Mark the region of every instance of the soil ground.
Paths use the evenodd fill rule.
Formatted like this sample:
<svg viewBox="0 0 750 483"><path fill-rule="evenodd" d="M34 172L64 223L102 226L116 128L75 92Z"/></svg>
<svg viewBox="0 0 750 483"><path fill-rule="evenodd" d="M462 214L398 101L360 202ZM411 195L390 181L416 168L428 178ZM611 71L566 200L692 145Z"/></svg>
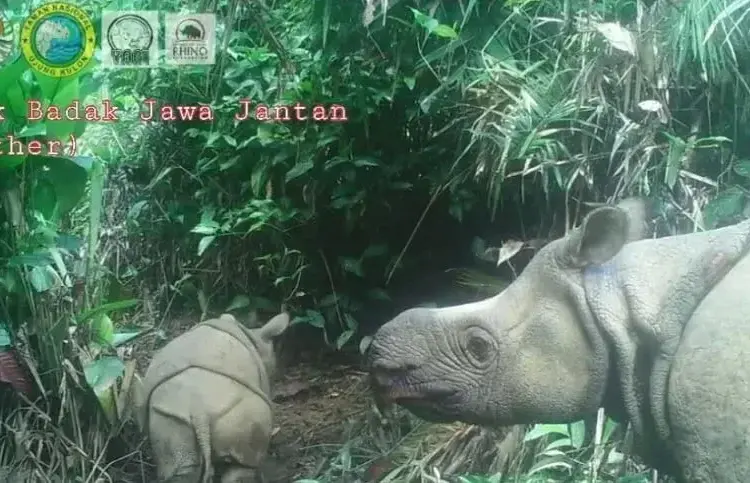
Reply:
<svg viewBox="0 0 750 483"><path fill-rule="evenodd" d="M275 382L273 391L275 426L268 460L264 470L268 483L287 483L312 477L324 470L326 463L350 438L353 432L365 424L371 411L372 400L367 386L365 373L360 369L357 354L335 353L325 353L314 356L312 351L297 352L297 347L283 351L280 374ZM195 325L196 317L184 317L173 321L167 327L163 327L161 337L148 337L139 343L134 354L140 374L144 374L154 352L167 341ZM150 466L148 448L144 448L144 461L141 466ZM140 468L140 474L151 474L153 468L146 469ZM297 356L291 357L289 351L295 351Z"/></svg>
<svg viewBox="0 0 750 483"><path fill-rule="evenodd" d="M269 480L276 482L290 482L320 473L328 458L349 439L350 432L368 417L371 401L363 372L351 365L337 364L326 367L309 363L303 363L289 369L277 384L273 395L276 403L276 432L272 441L270 462L272 467L267 469Z"/></svg>
<svg viewBox="0 0 750 483"><path fill-rule="evenodd" d="M461 474L494 468L500 470L508 465L522 434L518 429L492 431L462 424L439 425L422 422L402 409L394 407L384 416L377 411L361 364L362 360L357 350L347 352L323 349L317 329L308 333L304 326L294 326L285 336L280 349L280 369L273 388L275 426L268 459L263 472L268 483L290 483L300 480L323 483L364 483L384 480L394 482L430 481L435 467L441 469L441 474ZM199 317L192 315L172 319L156 333L146 336L135 345L133 352L140 373L144 374L154 352L168 341L195 325ZM135 468L141 476L128 479L133 482L154 481L154 475L148 448L144 446Z"/></svg>

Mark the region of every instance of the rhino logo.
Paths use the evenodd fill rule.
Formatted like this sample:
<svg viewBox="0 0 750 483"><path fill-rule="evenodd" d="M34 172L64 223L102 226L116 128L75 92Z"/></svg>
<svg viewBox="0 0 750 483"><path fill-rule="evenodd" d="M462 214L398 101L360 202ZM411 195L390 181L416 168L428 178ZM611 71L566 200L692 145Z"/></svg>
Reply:
<svg viewBox="0 0 750 483"><path fill-rule="evenodd" d="M205 35L205 29L201 23L194 19L186 19L177 26L176 38L180 41L196 41L203 40Z"/></svg>
<svg viewBox="0 0 750 483"><path fill-rule="evenodd" d="M216 21L215 14L187 14L167 13L165 16L167 32L170 32L166 40L166 49L167 53L166 60L167 64L177 65L184 64L198 64L209 65L214 63L216 54Z"/></svg>
<svg viewBox="0 0 750 483"><path fill-rule="evenodd" d="M187 25L182 28L180 33L188 39L191 40L197 40L202 38L202 31L193 25Z"/></svg>

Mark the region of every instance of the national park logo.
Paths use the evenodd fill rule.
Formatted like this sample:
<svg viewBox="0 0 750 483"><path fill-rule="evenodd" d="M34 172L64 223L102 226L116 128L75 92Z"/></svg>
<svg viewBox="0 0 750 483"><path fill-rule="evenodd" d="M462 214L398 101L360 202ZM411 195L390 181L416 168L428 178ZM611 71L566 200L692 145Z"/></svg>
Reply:
<svg viewBox="0 0 750 483"><path fill-rule="evenodd" d="M66 77L76 74L89 64L94 54L96 43L96 35L92 20L83 10L76 6L65 2L53 2L41 6L33 11L23 24L21 32L21 51L32 68L51 77Z"/></svg>

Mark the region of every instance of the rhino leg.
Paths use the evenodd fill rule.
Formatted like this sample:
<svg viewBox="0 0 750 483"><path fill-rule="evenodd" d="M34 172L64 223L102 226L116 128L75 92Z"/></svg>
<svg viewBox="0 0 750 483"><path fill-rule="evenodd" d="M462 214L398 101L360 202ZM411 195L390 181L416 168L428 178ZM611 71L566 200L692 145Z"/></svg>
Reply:
<svg viewBox="0 0 750 483"><path fill-rule="evenodd" d="M259 468L266 456L271 439L272 425L272 411L266 400L251 392L246 387L237 392L236 403L225 413L216 417L213 423L213 449L217 458L230 464L230 468ZM235 384L232 380L228 382Z"/></svg>
<svg viewBox="0 0 750 483"><path fill-rule="evenodd" d="M152 396L152 404L149 419L149 437L153 450L156 462L158 477L160 481L178 483L200 483L202 479L202 467L193 429L189 423L164 411L158 404L153 404L154 399Z"/></svg>

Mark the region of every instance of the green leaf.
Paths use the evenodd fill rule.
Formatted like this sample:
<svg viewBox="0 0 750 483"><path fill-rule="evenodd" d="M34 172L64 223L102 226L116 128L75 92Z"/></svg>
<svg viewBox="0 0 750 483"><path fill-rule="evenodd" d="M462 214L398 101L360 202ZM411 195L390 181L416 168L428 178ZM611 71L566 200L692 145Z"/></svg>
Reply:
<svg viewBox="0 0 750 483"><path fill-rule="evenodd" d="M79 98L79 80L77 76L65 79L59 83L57 92L51 103L57 106L63 111ZM87 121L73 121L65 119L65 115L62 111L63 120L44 120L47 127L47 136L52 139L67 141L69 136L73 134L78 123L84 123Z"/></svg>
<svg viewBox="0 0 750 483"><path fill-rule="evenodd" d="M349 329L340 334L336 341L336 347L340 350L351 338L354 334L354 330Z"/></svg>
<svg viewBox="0 0 750 483"><path fill-rule="evenodd" d="M420 26L424 28L429 32L431 32L440 24L437 20L417 10L410 7L410 9L414 16L415 22Z"/></svg>
<svg viewBox="0 0 750 483"><path fill-rule="evenodd" d="M6 106L10 112L6 111L14 121L20 121L26 119L27 113L26 99L23 90L18 82L10 84L10 85L7 89L8 106Z"/></svg>
<svg viewBox="0 0 750 483"><path fill-rule="evenodd" d="M0 170L11 170L15 168L24 162L27 156L11 155L0 155Z"/></svg>
<svg viewBox="0 0 750 483"><path fill-rule="evenodd" d="M205 235L213 235L220 229L220 225L214 221L210 221L208 222L202 222L198 225L194 227L191 231L193 233Z"/></svg>
<svg viewBox="0 0 750 483"><path fill-rule="evenodd" d="M585 422L582 420L570 424L570 437L571 445L577 449L580 449L583 445L585 437Z"/></svg>
<svg viewBox="0 0 750 483"><path fill-rule="evenodd" d="M750 160L744 159L746 160L738 160L733 164L733 168L736 174L745 178L750 178Z"/></svg>
<svg viewBox="0 0 750 483"><path fill-rule="evenodd" d="M118 347L127 343L144 333L141 331L130 331L128 332L121 332L115 333L112 340L111 345L115 347Z"/></svg>
<svg viewBox="0 0 750 483"><path fill-rule="evenodd" d="M37 184L32 190L33 209L42 212L47 219L54 219L66 214L76 206L84 198L89 173L69 158L58 156L31 156L29 162L35 171L35 176Z"/></svg>
<svg viewBox="0 0 750 483"><path fill-rule="evenodd" d="M622 476L617 479L617 483L649 483L651 480L650 475L646 474L634 474L632 475L626 475Z"/></svg>
<svg viewBox="0 0 750 483"><path fill-rule="evenodd" d="M93 340L98 343L101 344L111 345L114 339L114 325L109 316L105 313L101 313L96 317L94 318L91 325Z"/></svg>
<svg viewBox="0 0 750 483"><path fill-rule="evenodd" d="M45 124L40 122L37 122L24 126L16 136L18 138L29 138L41 136L46 136L47 130Z"/></svg>
<svg viewBox="0 0 750 483"><path fill-rule="evenodd" d="M332 293L327 295L321 299L318 305L320 307L329 307L334 305L337 301L338 297L336 293Z"/></svg>
<svg viewBox="0 0 750 483"><path fill-rule="evenodd" d="M384 289L376 288L368 291L367 294L368 297L374 300L389 301L391 300L391 298Z"/></svg>
<svg viewBox="0 0 750 483"><path fill-rule="evenodd" d="M49 290L58 285L60 280L53 268L50 266L36 266L30 271L28 277L30 283L37 292L44 292Z"/></svg>
<svg viewBox="0 0 750 483"><path fill-rule="evenodd" d="M233 156L226 161L221 163L220 164L219 166L221 171L224 171L234 166L239 162L240 158L239 156Z"/></svg>
<svg viewBox="0 0 750 483"><path fill-rule="evenodd" d="M355 332L358 327L358 323L350 313L345 313L344 316L345 321L348 329L349 329Z"/></svg>
<svg viewBox="0 0 750 483"><path fill-rule="evenodd" d="M286 174L285 179L287 183L302 176L311 170L314 166L314 162L308 160L297 164L290 169Z"/></svg>
<svg viewBox="0 0 750 483"><path fill-rule="evenodd" d="M101 313L123 310L136 306L139 302L137 299L129 299L125 300L107 303L87 310L76 317L76 324L82 324L92 319Z"/></svg>
<svg viewBox="0 0 750 483"><path fill-rule="evenodd" d="M453 28L449 26L444 24L440 24L431 32L440 37L445 38L454 39L458 38L458 34Z"/></svg>
<svg viewBox="0 0 750 483"><path fill-rule="evenodd" d="M362 270L361 261L350 257L340 257L339 261L342 268L346 271L360 277L364 277L363 268Z"/></svg>
<svg viewBox="0 0 750 483"><path fill-rule="evenodd" d="M49 253L40 251L28 254L17 255L10 258L8 262L9 266L18 266L41 267L52 265L54 261Z"/></svg>
<svg viewBox="0 0 750 483"><path fill-rule="evenodd" d="M299 316L294 318L291 324L305 323L314 327L320 328L324 328L325 324L325 320L321 313L308 309L306 311L304 316Z"/></svg>
<svg viewBox="0 0 750 483"><path fill-rule="evenodd" d="M260 143L262 146L266 146L274 142L274 129L272 124L263 123L257 126L257 133L255 137Z"/></svg>
<svg viewBox="0 0 750 483"><path fill-rule="evenodd" d="M71 159L64 157L52 157L50 159L48 175L50 179L54 179L54 186L57 197L57 208L60 215L67 214L84 198L88 177L88 172L80 167Z"/></svg>
<svg viewBox="0 0 750 483"><path fill-rule="evenodd" d="M213 242L217 237L213 235L212 235L202 237L199 243L197 252L198 256L202 256L203 254Z"/></svg>
<svg viewBox="0 0 750 483"><path fill-rule="evenodd" d="M174 166L169 166L159 172L159 174L151 180L145 190L147 191L152 189L168 174L174 169Z"/></svg>
<svg viewBox="0 0 750 483"><path fill-rule="evenodd" d="M249 307L251 302L249 296L242 294L240 294L235 296L230 304L225 311L228 312Z"/></svg>
<svg viewBox="0 0 750 483"><path fill-rule="evenodd" d="M620 424L609 418L606 420L602 434L602 444L608 443L614 431L618 428L619 425Z"/></svg>
<svg viewBox="0 0 750 483"><path fill-rule="evenodd" d="M10 333L6 324L0 324L0 348L4 348L11 347L13 343Z"/></svg>
<svg viewBox="0 0 750 483"><path fill-rule="evenodd" d="M212 132L206 142L206 147L213 147L218 139L222 136L219 132Z"/></svg>
<svg viewBox="0 0 750 483"><path fill-rule="evenodd" d="M67 158L73 163L87 171L89 171L93 168L95 159L93 156L74 156Z"/></svg>
<svg viewBox="0 0 750 483"><path fill-rule="evenodd" d="M371 336L365 336L360 340L359 349L360 354L364 355L369 347L372 341L373 337Z"/></svg>
<svg viewBox="0 0 750 483"><path fill-rule="evenodd" d="M4 270L6 271L0 271L0 285L4 288L7 293L16 294L25 294L25 288L22 283L20 279L20 274L16 271Z"/></svg>
<svg viewBox="0 0 750 483"><path fill-rule="evenodd" d="M414 89L415 85L415 78L413 77L404 77L403 80L404 83L410 91Z"/></svg>
<svg viewBox="0 0 750 483"><path fill-rule="evenodd" d="M229 145L236 148L238 145L237 140L231 136L225 134L223 137L224 139L227 143Z"/></svg>
<svg viewBox="0 0 750 483"><path fill-rule="evenodd" d="M378 167L379 163L375 160L371 158L358 158L354 160L353 159L353 164L358 167Z"/></svg>
<svg viewBox="0 0 750 483"><path fill-rule="evenodd" d="M365 250L362 255L363 258L368 258L381 256L387 254L387 245L383 244L379 244L375 245L369 245Z"/></svg>
<svg viewBox="0 0 750 483"><path fill-rule="evenodd" d="M546 445L543 452L548 454L552 450L560 448L569 448L574 447L572 442L570 438L565 437L563 438L557 439L553 441Z"/></svg>
<svg viewBox="0 0 750 483"><path fill-rule="evenodd" d="M118 378L124 374L125 367L122 361L117 356L106 356L93 361L84 367L84 373L86 381L98 397L103 394L114 385Z"/></svg>
<svg viewBox="0 0 750 483"><path fill-rule="evenodd" d="M62 78L50 77L34 69L32 72L42 92L43 98L49 101L54 101L60 86L66 80Z"/></svg>
<svg viewBox="0 0 750 483"><path fill-rule="evenodd" d="M11 63L5 65L0 68L0 93L5 93L12 84L17 84L24 72L30 67L23 56L19 56L16 60Z"/></svg>
<svg viewBox="0 0 750 483"><path fill-rule="evenodd" d="M566 436L569 436L569 428L567 424L537 424L524 436L524 441L526 442L541 438L550 434L558 434Z"/></svg>
<svg viewBox="0 0 750 483"><path fill-rule="evenodd" d="M717 227L721 223L729 220L741 214L744 208L745 196L744 192L739 187L733 186L721 192L706 205L703 210L703 215L705 228L709 229Z"/></svg>
<svg viewBox="0 0 750 483"><path fill-rule="evenodd" d="M51 181L41 178L42 179L37 179L31 191L30 203L30 207L41 214L45 218L43 219L52 220L57 219L57 197L55 192L55 188Z"/></svg>

